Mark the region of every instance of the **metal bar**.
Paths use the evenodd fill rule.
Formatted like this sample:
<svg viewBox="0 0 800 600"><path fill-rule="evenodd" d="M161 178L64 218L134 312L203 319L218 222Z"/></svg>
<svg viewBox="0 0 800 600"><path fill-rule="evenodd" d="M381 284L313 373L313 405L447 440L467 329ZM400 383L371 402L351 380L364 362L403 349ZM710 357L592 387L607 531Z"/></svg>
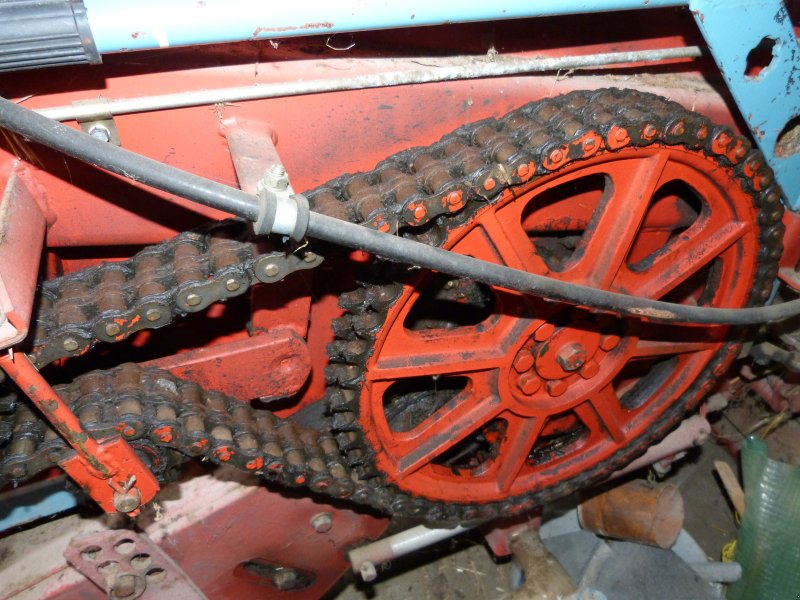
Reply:
<svg viewBox="0 0 800 600"><path fill-rule="evenodd" d="M332 2L328 0L302 0L298 2L266 2L262 0L136 0L84 0L91 29L99 52L105 53L210 43L292 37L309 35L495 20L686 5L688 0L523 0L440 2L425 0L408 0L404 2L386 2L382 0L359 0L356 7L354 2Z"/></svg>
<svg viewBox="0 0 800 600"><path fill-rule="evenodd" d="M113 474L98 457L99 445L85 430L77 417L54 391L32 363L26 354L18 352L0 355L0 366L31 400L58 432L100 477L107 478Z"/></svg>
<svg viewBox="0 0 800 600"><path fill-rule="evenodd" d="M551 58L540 58L461 56L448 59L436 58L418 58L414 60L434 65L430 68L379 73L349 77L304 81L296 81L208 90L201 90L135 98L88 100L65 106L39 109L35 112L59 121L93 119L102 114L117 115L204 105L331 92L492 77L575 69L588 69L614 65L701 57L703 52L698 46L689 46L654 50L619 52Z"/></svg>

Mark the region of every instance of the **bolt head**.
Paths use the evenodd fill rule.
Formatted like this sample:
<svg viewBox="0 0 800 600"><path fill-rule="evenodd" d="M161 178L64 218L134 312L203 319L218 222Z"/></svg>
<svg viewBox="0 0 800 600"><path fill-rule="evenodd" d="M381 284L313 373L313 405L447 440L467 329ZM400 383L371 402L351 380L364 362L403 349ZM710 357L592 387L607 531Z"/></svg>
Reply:
<svg viewBox="0 0 800 600"><path fill-rule="evenodd" d="M186 298L186 304L190 306L198 306L201 302L201 298L198 294L194 293L189 293Z"/></svg>
<svg viewBox="0 0 800 600"><path fill-rule="evenodd" d="M110 142L112 138L110 130L104 125L94 125L89 129L88 134L95 139L104 142Z"/></svg>
<svg viewBox="0 0 800 600"><path fill-rule="evenodd" d="M534 334L534 338L537 342L541 342L545 341L551 337L555 332L555 326L549 323L544 323L536 330Z"/></svg>
<svg viewBox="0 0 800 600"><path fill-rule="evenodd" d="M588 360L583 366L580 370L580 375L585 379L590 379L595 376L596 376L600 369L599 364L593 360Z"/></svg>
<svg viewBox="0 0 800 600"><path fill-rule="evenodd" d="M110 323L106 324L105 328L105 332L109 337L114 337L120 334L121 330L120 326L116 323Z"/></svg>
<svg viewBox="0 0 800 600"><path fill-rule="evenodd" d="M225 282L225 286L228 291L233 292L238 290L241 286L239 282L234 278L230 278Z"/></svg>
<svg viewBox="0 0 800 600"><path fill-rule="evenodd" d="M519 351L514 360L513 365L514 368L517 372L522 373L532 368L534 364L534 357L528 349L524 348Z"/></svg>
<svg viewBox="0 0 800 600"><path fill-rule="evenodd" d="M264 269L264 272L267 276L272 277L276 276L279 273L280 269L278 265L274 263L268 263Z"/></svg>
<svg viewBox="0 0 800 600"><path fill-rule="evenodd" d="M520 391L527 395L532 395L540 389L542 385L542 380L537 376L532 373L523 373L518 379L517 384Z"/></svg>
<svg viewBox="0 0 800 600"><path fill-rule="evenodd" d="M69 337L63 340L63 347L65 351L72 352L77 350L79 346L79 342L75 338Z"/></svg>
<svg viewBox="0 0 800 600"><path fill-rule="evenodd" d="M377 571L375 566L371 561L366 561L361 564L359 571L362 578L365 582L369 582L374 581L377 577Z"/></svg>
<svg viewBox="0 0 800 600"><path fill-rule="evenodd" d="M331 513L326 512L322 512L313 516L310 521L313 528L317 533L325 533L331 530L333 522L333 517Z"/></svg>
<svg viewBox="0 0 800 600"><path fill-rule="evenodd" d="M160 320L162 316L161 310L155 308L151 308L146 311L145 316L148 321L153 322Z"/></svg>
<svg viewBox="0 0 800 600"><path fill-rule="evenodd" d="M547 391L550 396L557 397L562 395L566 392L568 385L564 380L552 380L547 382L546 387Z"/></svg>
<svg viewBox="0 0 800 600"><path fill-rule="evenodd" d="M114 506L118 512L125 513L130 513L139 508L141 501L141 495L138 489L134 487L126 492L117 492L114 494L113 501Z"/></svg>
<svg viewBox="0 0 800 600"><path fill-rule="evenodd" d="M620 336L611 334L613 335L608 335L603 338L600 343L600 348L605 351L609 351L615 348L619 345L620 341Z"/></svg>
<svg viewBox="0 0 800 600"><path fill-rule="evenodd" d="M586 363L587 357L587 350L579 343L570 343L561 348L556 355L556 360L564 371L571 372L578 370Z"/></svg>
<svg viewBox="0 0 800 600"><path fill-rule="evenodd" d="M304 256L303 258L304 262L308 263L312 263L313 262L317 259L317 255L313 252L307 252Z"/></svg>

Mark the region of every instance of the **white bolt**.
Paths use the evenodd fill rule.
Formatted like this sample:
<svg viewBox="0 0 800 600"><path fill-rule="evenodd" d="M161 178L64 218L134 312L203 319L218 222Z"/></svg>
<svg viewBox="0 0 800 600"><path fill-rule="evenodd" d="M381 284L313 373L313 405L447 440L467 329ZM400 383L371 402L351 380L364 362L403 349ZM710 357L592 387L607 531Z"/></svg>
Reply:
<svg viewBox="0 0 800 600"><path fill-rule="evenodd" d="M374 581L377 577L377 571L375 565L369 561L364 561L361 565L359 570L362 578L365 582L369 582Z"/></svg>

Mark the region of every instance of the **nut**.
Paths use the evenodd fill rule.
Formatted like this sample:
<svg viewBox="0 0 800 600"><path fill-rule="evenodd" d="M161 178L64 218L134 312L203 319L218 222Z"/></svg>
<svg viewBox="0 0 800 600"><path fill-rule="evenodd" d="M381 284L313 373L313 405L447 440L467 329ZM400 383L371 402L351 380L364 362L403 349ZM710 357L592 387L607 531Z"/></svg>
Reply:
<svg viewBox="0 0 800 600"><path fill-rule="evenodd" d="M621 338L617 335L607 335L601 340L600 344L600 348L605 351L609 351L615 348L619 343Z"/></svg>
<svg viewBox="0 0 800 600"><path fill-rule="evenodd" d="M534 364L534 357L528 349L524 348L519 351L514 360L513 365L514 368L517 372L522 373L532 368Z"/></svg>
<svg viewBox="0 0 800 600"><path fill-rule="evenodd" d="M517 385L521 392L527 395L532 395L540 389L542 385L542 380L537 376L529 372L523 374L518 378Z"/></svg>
<svg viewBox="0 0 800 600"><path fill-rule="evenodd" d="M554 397L562 395L566 392L568 385L564 380L552 380L547 382L546 387L548 394Z"/></svg>
<svg viewBox="0 0 800 600"><path fill-rule="evenodd" d="M600 369L599 364L593 360L588 360L583 366L580 370L580 375L585 379L590 379L595 376L596 376Z"/></svg>
<svg viewBox="0 0 800 600"><path fill-rule="evenodd" d="M544 323L535 331L534 335L534 339L538 342L542 342L550 338L554 334L555 330L555 326L549 323Z"/></svg>
<svg viewBox="0 0 800 600"><path fill-rule="evenodd" d="M564 346L557 352L556 361L564 371L571 372L578 370L584 365L587 359L587 350L579 343L571 343Z"/></svg>
<svg viewBox="0 0 800 600"><path fill-rule="evenodd" d="M360 566L359 571L363 580L366 582L374 581L377 577L377 571L375 565L369 561L364 561Z"/></svg>

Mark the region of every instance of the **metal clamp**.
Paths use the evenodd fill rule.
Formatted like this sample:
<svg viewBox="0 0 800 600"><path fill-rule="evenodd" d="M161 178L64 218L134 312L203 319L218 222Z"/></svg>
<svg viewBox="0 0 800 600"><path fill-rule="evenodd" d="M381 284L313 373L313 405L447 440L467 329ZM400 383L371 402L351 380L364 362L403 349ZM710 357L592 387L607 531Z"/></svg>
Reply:
<svg viewBox="0 0 800 600"><path fill-rule="evenodd" d="M258 219L254 224L254 230L257 235L276 233L288 236L297 241L303 240L307 230L309 219L309 206L308 201L302 194L295 194L289 182L288 176L283 166L279 163L275 163L269 168L260 182L257 189L257 197L259 201L259 214Z"/></svg>

